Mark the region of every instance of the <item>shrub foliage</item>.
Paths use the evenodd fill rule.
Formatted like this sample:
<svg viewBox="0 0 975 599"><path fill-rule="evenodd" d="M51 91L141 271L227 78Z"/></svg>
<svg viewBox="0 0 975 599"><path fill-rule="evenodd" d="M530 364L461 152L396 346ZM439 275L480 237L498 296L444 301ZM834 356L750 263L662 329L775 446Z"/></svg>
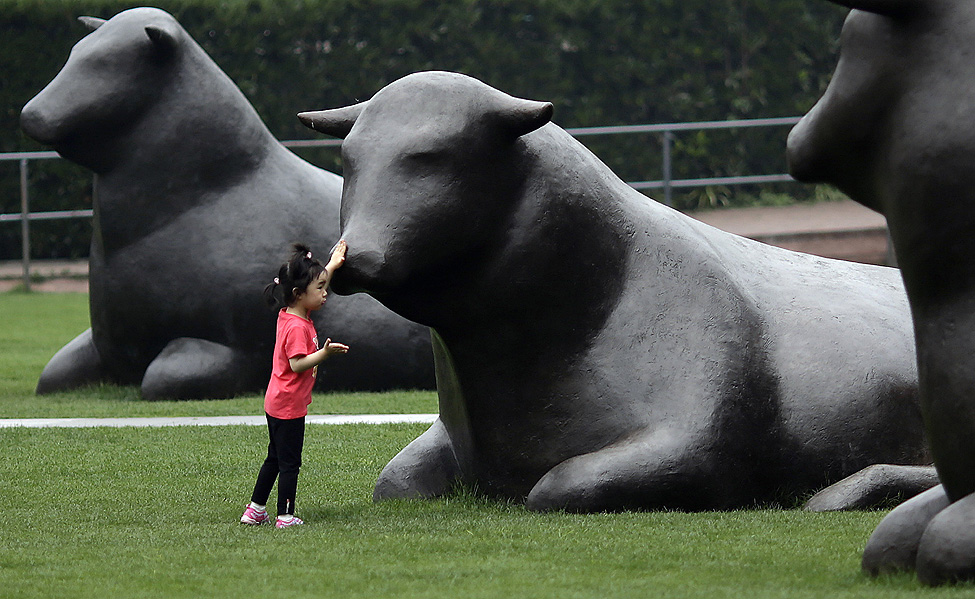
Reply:
<svg viewBox="0 0 975 599"><path fill-rule="evenodd" d="M339 106L368 98L386 84L414 71L437 69L463 72L517 96L555 102L557 124L574 127L792 116L806 111L822 93L835 62L836 44L845 10L821 0L458 0L446 3L412 0L158 0L153 4L172 13L240 87L279 139L314 138L293 116L300 110ZM108 17L138 4L113 0L0 0L4 52L0 53L0 152L44 149L21 133L18 120L21 107L59 71L73 44L88 32L76 19L80 14ZM785 128L739 132L702 132L678 135L674 143L674 178L783 173ZM660 137L654 134L584 138L586 143L626 181L660 179ZM91 180L55 163L32 163L31 190L34 210L90 207ZM37 230L33 245L36 256L85 255L87 247L75 221ZM0 212L19 211L17 164L0 162ZM0 230L0 259L19 256L19 228L5 224ZM341 170L335 151L311 151L302 155L330 170ZM716 194L698 192L675 198L679 208L714 199Z"/></svg>

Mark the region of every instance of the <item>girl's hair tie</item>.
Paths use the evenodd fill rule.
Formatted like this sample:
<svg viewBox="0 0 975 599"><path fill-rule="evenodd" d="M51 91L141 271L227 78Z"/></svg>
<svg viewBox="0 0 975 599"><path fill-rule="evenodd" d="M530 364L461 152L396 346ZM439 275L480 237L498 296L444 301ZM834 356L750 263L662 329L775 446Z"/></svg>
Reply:
<svg viewBox="0 0 975 599"><path fill-rule="evenodd" d="M306 255L307 259L312 259L312 253L310 250Z"/></svg>
<svg viewBox="0 0 975 599"><path fill-rule="evenodd" d="M278 277L275 277L273 280L274 284L279 285L280 283L280 281Z"/></svg>

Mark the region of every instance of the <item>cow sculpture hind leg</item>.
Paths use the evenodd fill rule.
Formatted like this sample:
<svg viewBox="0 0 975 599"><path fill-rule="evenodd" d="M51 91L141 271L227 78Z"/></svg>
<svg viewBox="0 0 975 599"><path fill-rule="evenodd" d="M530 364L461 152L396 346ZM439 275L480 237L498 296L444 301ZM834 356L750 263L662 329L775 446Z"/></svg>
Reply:
<svg viewBox="0 0 975 599"><path fill-rule="evenodd" d="M723 500L713 497L713 470L706 467L711 453L706 443L696 444L667 432L657 432L639 436L594 452L573 457L557 465L538 481L527 498L526 508L537 511L561 510L584 513L646 508L651 509L674 507L693 510L696 505L707 506Z"/></svg>
<svg viewBox="0 0 975 599"><path fill-rule="evenodd" d="M145 399L225 398L233 396L237 389L240 376L239 365L242 361L235 350L225 345L201 339L191 338L178 338L168 343L161 353L149 364L142 381L142 394Z"/></svg>
<svg viewBox="0 0 975 599"><path fill-rule="evenodd" d="M101 358L92 338L92 332L89 328L59 350L46 365L38 381L36 389L36 394L43 394L68 390L103 381L106 377Z"/></svg>

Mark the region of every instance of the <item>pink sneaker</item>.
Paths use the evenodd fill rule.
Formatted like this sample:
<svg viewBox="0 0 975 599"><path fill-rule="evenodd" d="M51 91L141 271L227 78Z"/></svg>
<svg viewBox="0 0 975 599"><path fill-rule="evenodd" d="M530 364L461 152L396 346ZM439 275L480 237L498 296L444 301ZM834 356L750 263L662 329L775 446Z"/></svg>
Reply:
<svg viewBox="0 0 975 599"><path fill-rule="evenodd" d="M294 517L289 520L284 520L279 516L276 520L275 526L279 529L304 524L304 523L299 517Z"/></svg>
<svg viewBox="0 0 975 599"><path fill-rule="evenodd" d="M242 524L253 525L259 525L270 520L267 511L259 511L255 509L249 504L248 504L240 520Z"/></svg>

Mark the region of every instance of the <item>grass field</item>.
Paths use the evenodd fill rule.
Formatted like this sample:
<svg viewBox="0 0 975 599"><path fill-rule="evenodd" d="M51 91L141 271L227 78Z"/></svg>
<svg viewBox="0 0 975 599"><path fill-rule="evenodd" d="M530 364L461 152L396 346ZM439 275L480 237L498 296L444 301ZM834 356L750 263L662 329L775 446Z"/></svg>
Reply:
<svg viewBox="0 0 975 599"><path fill-rule="evenodd" d="M924 589L909 574L870 580L859 572L859 556L866 539L885 512L814 514L793 510L754 510L690 514L670 512L582 515L529 513L522 506L484 499L468 491L443 500L371 502L371 488L380 469L395 453L424 430L423 424L308 426L297 509L308 525L296 529L250 528L237 523L263 455L266 432L260 427L217 427L50 429L0 428L0 471L4 516L0 521L0 597L146 597L150 598L325 597L510 597L834 598L971 597L974 586ZM74 415L110 406L109 411L138 412L139 401L133 392L106 387L53 399L31 397L37 374L55 350L87 326L83 297L0 294L0 417ZM422 394L414 398L377 394L373 408L419 400L423 411L436 410ZM160 402L155 407L183 416L194 402ZM238 405L252 414L259 398L251 398ZM204 411L238 403L202 402Z"/></svg>
<svg viewBox="0 0 975 599"><path fill-rule="evenodd" d="M39 375L50 358L66 343L89 327L87 295L75 293L54 294L9 292L0 294L0 418L51 417L138 417L165 416L218 416L248 414L262 414L263 397L257 394L228 400L147 402L141 400L137 388L108 385L84 390L36 397L34 391ZM425 413L437 413L436 392L422 391L403 391L390 393L316 393L310 409L313 414Z"/></svg>

